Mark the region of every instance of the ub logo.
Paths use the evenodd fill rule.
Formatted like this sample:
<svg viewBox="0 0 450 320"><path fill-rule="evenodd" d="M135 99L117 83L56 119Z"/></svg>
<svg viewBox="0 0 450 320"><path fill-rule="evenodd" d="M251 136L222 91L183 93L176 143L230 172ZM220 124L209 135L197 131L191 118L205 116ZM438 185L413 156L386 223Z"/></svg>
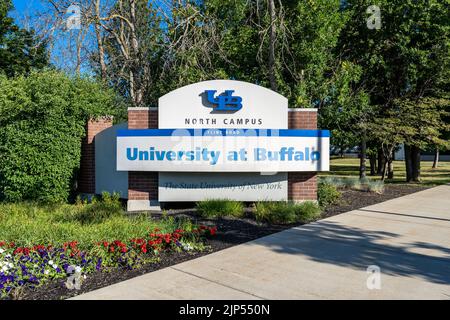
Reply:
<svg viewBox="0 0 450 320"><path fill-rule="evenodd" d="M215 90L206 90L205 92L208 102L214 105L214 111L229 111L231 112L240 110L242 107L242 97L237 96L233 96L234 90L226 90L221 94L215 97L214 96L217 91Z"/></svg>

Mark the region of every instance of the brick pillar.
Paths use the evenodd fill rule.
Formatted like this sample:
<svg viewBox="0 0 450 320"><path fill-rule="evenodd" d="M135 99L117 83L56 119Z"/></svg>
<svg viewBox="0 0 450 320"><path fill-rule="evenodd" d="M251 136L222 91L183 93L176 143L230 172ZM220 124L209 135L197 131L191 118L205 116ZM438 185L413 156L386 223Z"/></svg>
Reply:
<svg viewBox="0 0 450 320"><path fill-rule="evenodd" d="M95 177L95 136L99 133L113 125L113 121L112 117L101 117L103 118L89 120L86 126L86 137L83 139L82 144L80 168L78 179L78 192L87 194L94 195L96 186L95 185L96 178Z"/></svg>
<svg viewBox="0 0 450 320"><path fill-rule="evenodd" d="M317 200L317 172L288 172L288 200L296 201ZM310 129L314 130L317 129L317 109L289 109L288 119L289 129Z"/></svg>
<svg viewBox="0 0 450 320"><path fill-rule="evenodd" d="M134 172L130 171L128 174L128 211L155 210L159 210L160 208L158 200L158 172ZM158 112L157 108L128 108L128 129L143 129L158 128Z"/></svg>

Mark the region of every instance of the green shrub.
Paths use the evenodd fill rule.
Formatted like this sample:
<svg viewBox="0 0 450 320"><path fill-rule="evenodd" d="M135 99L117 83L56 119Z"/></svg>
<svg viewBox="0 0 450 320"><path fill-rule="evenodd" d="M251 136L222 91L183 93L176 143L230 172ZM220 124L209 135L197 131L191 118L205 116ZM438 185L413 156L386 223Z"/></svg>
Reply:
<svg viewBox="0 0 450 320"><path fill-rule="evenodd" d="M72 79L57 71L32 72L28 77L20 77L9 79L4 76L0 76L0 200L11 202L23 201L58 202L67 200L70 193L73 188L73 177L80 164L81 142L85 132L85 124L88 118L108 114L115 98L113 92L103 88L100 84L84 79Z"/></svg>
<svg viewBox="0 0 450 320"><path fill-rule="evenodd" d="M288 224L302 222L306 223L314 220L319 217L321 212L319 207L315 202L307 201L302 203L286 202L260 202L256 203L254 213L256 220L259 221L275 224Z"/></svg>
<svg viewBox="0 0 450 320"><path fill-rule="evenodd" d="M320 182L318 185L318 201L320 206L323 207L337 203L341 197L341 193L337 188L336 186L327 182Z"/></svg>
<svg viewBox="0 0 450 320"><path fill-rule="evenodd" d="M211 199L209 200L201 201L196 203L197 210L201 216L209 218L222 217L226 216L241 217L244 215L244 206L242 202L225 199Z"/></svg>
<svg viewBox="0 0 450 320"><path fill-rule="evenodd" d="M379 180L370 180L372 181L368 181L367 186L368 191L373 192L380 194L384 193L384 182Z"/></svg>
<svg viewBox="0 0 450 320"><path fill-rule="evenodd" d="M358 177L344 177L346 178L338 177L326 177L321 179L321 183L333 185L337 188L346 188L348 189L369 192L373 192L381 194L384 192L384 182L379 180L374 180L367 177L361 179Z"/></svg>
<svg viewBox="0 0 450 320"><path fill-rule="evenodd" d="M124 214L119 194L115 193L111 195L105 191L100 198L94 198L91 203L83 205L80 211L78 211L73 217L67 216L66 219L71 218L84 224L91 223L100 223L111 218L116 216L120 216Z"/></svg>

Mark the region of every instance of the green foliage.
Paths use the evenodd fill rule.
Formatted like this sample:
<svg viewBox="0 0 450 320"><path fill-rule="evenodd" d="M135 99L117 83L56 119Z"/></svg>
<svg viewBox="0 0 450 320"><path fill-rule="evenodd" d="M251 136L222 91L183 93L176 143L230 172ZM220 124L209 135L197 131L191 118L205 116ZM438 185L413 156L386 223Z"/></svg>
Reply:
<svg viewBox="0 0 450 320"><path fill-rule="evenodd" d="M43 205L34 203L0 204L0 237L0 241L15 242L17 246L27 247L39 244L46 245L51 244L57 246L74 240L78 242L80 249L90 250L100 241L113 241L118 239L127 240L148 236L149 232L157 228L163 233L171 233L178 229L190 231L196 227L188 220L168 218L160 220L154 220L145 214L127 217L114 198L115 197L99 199L96 203L74 205L62 204ZM112 207L114 211L109 216L105 216L106 208ZM90 216L96 219L86 220L86 212L90 212ZM103 212L94 213L96 208Z"/></svg>
<svg viewBox="0 0 450 320"><path fill-rule="evenodd" d="M16 75L28 73L31 69L41 69L48 66L48 58L45 43L38 43L38 40L33 31L22 29L15 25L12 18L8 17L8 12L13 8L10 0L2 0L0 4L0 73L4 72L7 76L11 77Z"/></svg>
<svg viewBox="0 0 450 320"><path fill-rule="evenodd" d="M83 224L101 223L113 217L117 217L123 215L123 210L119 194L116 193L111 195L105 191L100 198L93 198L90 204L85 204L80 211L77 211L75 216L69 216L63 217L69 221L72 220L81 222ZM77 201L78 206L83 203Z"/></svg>
<svg viewBox="0 0 450 320"><path fill-rule="evenodd" d="M380 194L383 194L384 192L384 182L379 180L368 180L366 184L367 185L367 189L368 191Z"/></svg>
<svg viewBox="0 0 450 320"><path fill-rule="evenodd" d="M46 202L66 201L72 188L72 179L80 163L81 143L82 139L85 134L85 122L92 116L97 116L109 114L114 101L114 94L97 83L84 79L72 79L60 73L52 71L36 72L27 77L22 76L12 79L0 76L0 198L9 201L35 200Z"/></svg>
<svg viewBox="0 0 450 320"><path fill-rule="evenodd" d="M244 206L242 202L225 199L212 199L208 200L197 202L196 206L197 210L201 216L209 218L213 218L229 216L236 217L242 217L244 214Z"/></svg>
<svg viewBox="0 0 450 320"><path fill-rule="evenodd" d="M347 188L353 190L369 192L373 192L381 194L384 192L384 181L374 180L367 178L360 179L359 177L338 177L328 176L322 179L319 185L321 184L329 186L333 186L337 189L338 188ZM320 194L321 190L319 186L319 202L320 200Z"/></svg>
<svg viewBox="0 0 450 320"><path fill-rule="evenodd" d="M273 224L288 224L301 222L305 223L313 221L319 218L321 211L318 205L310 201L300 203L288 202L259 202L255 204L254 214L257 221L266 222Z"/></svg>
<svg viewBox="0 0 450 320"><path fill-rule="evenodd" d="M334 204L338 202L342 195L335 185L325 182L321 181L318 185L318 200L319 204L321 207L325 207Z"/></svg>

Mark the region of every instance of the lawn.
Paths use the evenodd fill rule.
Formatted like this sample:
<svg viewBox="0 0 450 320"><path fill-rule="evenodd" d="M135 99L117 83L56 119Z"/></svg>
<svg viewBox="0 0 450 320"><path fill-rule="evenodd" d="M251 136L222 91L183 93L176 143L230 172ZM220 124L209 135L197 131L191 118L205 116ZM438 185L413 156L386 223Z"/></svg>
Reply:
<svg viewBox="0 0 450 320"><path fill-rule="evenodd" d="M432 161L421 161L421 184L429 186L450 183L450 162L446 162L440 161L438 169L432 169ZM355 158L332 158L330 164L330 172L324 172L320 173L320 176L351 177L355 177L359 175L359 159ZM394 161L394 179L390 180L386 180L386 183L393 183L398 184L405 183L405 165L404 161ZM380 179L380 176L371 176L368 174L368 178L373 179ZM370 172L369 161L366 162L368 173Z"/></svg>

